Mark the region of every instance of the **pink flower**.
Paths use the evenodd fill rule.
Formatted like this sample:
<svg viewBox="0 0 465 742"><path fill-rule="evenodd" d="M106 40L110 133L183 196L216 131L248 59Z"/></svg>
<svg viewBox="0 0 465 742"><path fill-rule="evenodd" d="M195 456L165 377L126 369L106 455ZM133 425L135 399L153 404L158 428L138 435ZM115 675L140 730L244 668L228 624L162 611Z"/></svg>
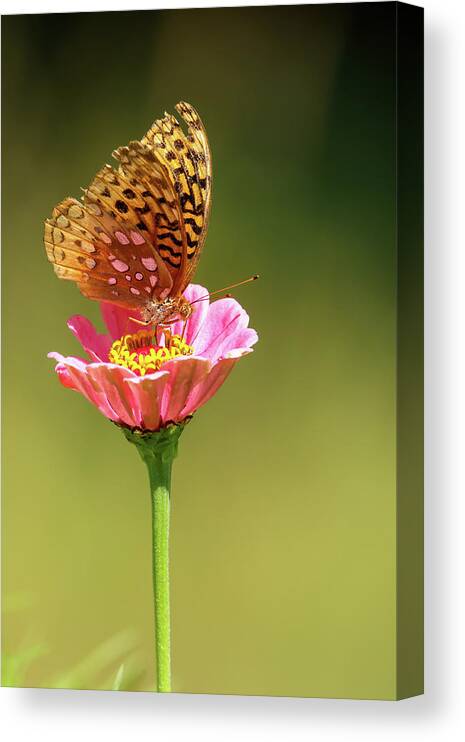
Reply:
<svg viewBox="0 0 465 742"><path fill-rule="evenodd" d="M191 415L211 398L223 383L239 359L252 351L251 347L258 339L257 333L248 326L249 316L236 300L226 297L210 304L208 298L193 305L193 313L187 321L183 336L184 322L180 321L171 326L171 334L158 331L155 339L153 332L142 328L130 319L135 313L105 302L99 305L109 334L99 334L89 320L82 316L74 316L67 323L91 361L75 357L64 357L54 352L48 355L58 361L55 369L62 384L81 393L108 418L117 423L142 430L155 431L171 422L178 423ZM208 294L207 289L191 283L183 294L190 303Z"/></svg>

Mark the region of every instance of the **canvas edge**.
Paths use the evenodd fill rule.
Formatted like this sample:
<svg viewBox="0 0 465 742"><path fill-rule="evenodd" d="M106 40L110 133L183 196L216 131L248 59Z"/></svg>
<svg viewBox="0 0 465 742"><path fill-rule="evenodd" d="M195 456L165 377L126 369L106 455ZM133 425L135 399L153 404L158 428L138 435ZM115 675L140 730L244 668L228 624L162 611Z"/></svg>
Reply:
<svg viewBox="0 0 465 742"><path fill-rule="evenodd" d="M423 171L424 17L424 8L396 2L396 68L397 234L397 470L396 627L396 701L424 693L424 527L423 482L424 478L423 433L424 426L423 397L424 384L423 279Z"/></svg>

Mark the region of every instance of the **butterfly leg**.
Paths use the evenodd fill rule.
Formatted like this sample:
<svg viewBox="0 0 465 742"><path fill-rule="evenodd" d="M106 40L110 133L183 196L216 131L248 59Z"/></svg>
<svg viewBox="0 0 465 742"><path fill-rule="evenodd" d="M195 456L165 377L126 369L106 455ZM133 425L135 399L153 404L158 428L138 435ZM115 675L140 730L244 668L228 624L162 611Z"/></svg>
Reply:
<svg viewBox="0 0 465 742"><path fill-rule="evenodd" d="M161 326L161 331L165 338L165 345L169 345L171 341L172 335L171 329L169 327Z"/></svg>

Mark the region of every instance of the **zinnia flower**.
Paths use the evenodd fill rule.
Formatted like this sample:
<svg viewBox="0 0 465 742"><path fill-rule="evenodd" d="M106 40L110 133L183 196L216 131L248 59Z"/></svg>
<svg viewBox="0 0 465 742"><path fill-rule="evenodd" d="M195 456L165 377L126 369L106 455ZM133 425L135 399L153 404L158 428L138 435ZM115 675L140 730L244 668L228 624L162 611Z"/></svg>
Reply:
<svg viewBox="0 0 465 742"><path fill-rule="evenodd" d="M144 431L157 431L172 423L182 423L211 398L223 383L239 359L252 351L251 347L258 339L256 331L248 327L249 317L237 301L231 298L220 299L210 304L207 298L208 292L203 286L190 284L183 295L193 304L193 312L185 327L182 321L174 323L169 330L143 329L129 318L135 313L108 303L101 303L101 310L108 332L100 335L89 320L82 316L74 316L68 321L68 325L83 347L90 360L71 356L65 357L54 351L48 355L58 361L55 369L62 384L81 393L109 419L123 426Z"/></svg>

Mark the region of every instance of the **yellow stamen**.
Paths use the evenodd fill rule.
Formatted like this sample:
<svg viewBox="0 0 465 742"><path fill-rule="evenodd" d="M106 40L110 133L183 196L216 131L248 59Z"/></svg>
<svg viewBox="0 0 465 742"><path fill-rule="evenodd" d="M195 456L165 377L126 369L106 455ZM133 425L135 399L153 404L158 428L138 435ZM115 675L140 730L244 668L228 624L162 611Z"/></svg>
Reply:
<svg viewBox="0 0 465 742"><path fill-rule="evenodd" d="M165 345L158 345L156 331L152 330L143 330L137 333L123 336L112 344L109 353L109 362L128 368L143 377L146 373L152 373L160 368L162 364L178 356L192 354L193 350L180 336L164 333Z"/></svg>

